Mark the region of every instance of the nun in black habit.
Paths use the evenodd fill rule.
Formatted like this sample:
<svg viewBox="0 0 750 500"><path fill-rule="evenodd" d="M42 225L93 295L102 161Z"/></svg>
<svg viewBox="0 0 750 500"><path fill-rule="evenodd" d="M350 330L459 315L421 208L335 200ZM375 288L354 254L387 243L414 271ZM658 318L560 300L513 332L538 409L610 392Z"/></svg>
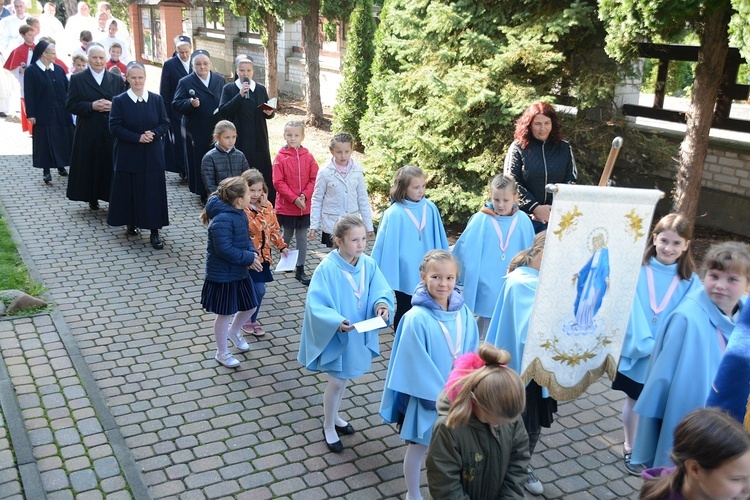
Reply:
<svg viewBox="0 0 750 500"><path fill-rule="evenodd" d="M127 68L127 80L130 85L129 90L113 98L109 120L109 127L114 139L114 171L107 222L111 226L127 225L127 235L139 235L139 228L151 229L150 243L155 248L160 250L163 246L158 230L169 224L163 148L163 139L169 128L169 120L161 96L144 90L146 74L143 64L131 61Z"/></svg>
<svg viewBox="0 0 750 500"><path fill-rule="evenodd" d="M66 107L67 111L77 116L70 166L70 175L67 188L67 199L88 202L91 210L99 209L99 200L109 201L113 168L113 146L114 140L109 129L109 115L113 97L124 92L124 84L121 78L106 70L107 53L102 45L92 43L87 47L88 67L85 71L73 74L70 81Z"/></svg>
<svg viewBox="0 0 750 500"><path fill-rule="evenodd" d="M249 55L239 55L235 60L236 73L237 77L235 82L226 84L222 91L219 111L223 118L232 121L237 129L237 141L235 147L240 151L244 153L251 167L257 169L263 174L265 182L269 189L268 198L273 206L275 199L275 191L273 187L271 158L270 154L268 132L266 121L274 117L275 110L261 110L259 106L267 102L269 98L266 88L253 80L254 69L253 60Z"/></svg>
<svg viewBox="0 0 750 500"><path fill-rule="evenodd" d="M190 192L200 195L202 205L206 202L208 194L201 176L201 165L203 157L213 146L213 134L215 125L221 118L219 111L219 104L222 88L226 82L224 77L212 71L209 54L204 50L196 50L192 56L192 62L193 72L179 81L172 104L173 109L182 114L182 122L183 136L185 140L185 154L187 162L187 174Z"/></svg>
<svg viewBox="0 0 750 500"><path fill-rule="evenodd" d="M165 143L165 155L166 171L178 173L183 180L187 177L185 154L181 126L182 115L172 108L172 104L179 80L188 75L192 70L190 63L191 59L192 45L189 37L182 35L175 38L175 53L171 58L164 62L161 75L160 86L160 93L167 109L171 124L168 139Z"/></svg>
<svg viewBox="0 0 750 500"><path fill-rule="evenodd" d="M43 169L43 179L45 183L50 183L52 179L49 169L56 168L61 176L67 176L66 166L70 164L71 146L73 139L73 124L71 116L64 108L68 90L68 82L63 68L54 63L56 56L55 45L40 39L33 52L30 64L25 70L24 91L27 117L34 126L32 142L33 160L33 167Z"/></svg>

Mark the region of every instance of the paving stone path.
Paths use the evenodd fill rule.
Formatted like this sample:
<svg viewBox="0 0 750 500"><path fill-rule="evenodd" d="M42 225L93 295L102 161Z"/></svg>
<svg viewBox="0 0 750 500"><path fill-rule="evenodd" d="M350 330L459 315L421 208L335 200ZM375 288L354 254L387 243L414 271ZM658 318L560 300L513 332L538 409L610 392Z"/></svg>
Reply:
<svg viewBox="0 0 750 500"><path fill-rule="evenodd" d="M372 372L351 383L341 408L358 433L343 439L346 450L338 455L329 453L321 438L323 376L301 368L296 360L306 289L288 274L277 275L267 294L259 319L269 333L265 339L250 338L251 351L238 355L242 365L236 371L222 367L213 360L212 315L202 311L199 303L205 252L205 228L198 222L199 200L171 173L167 179L171 225L162 231L165 249L153 251L146 236L126 237L124 229L106 225L106 207L93 213L86 204L65 199L66 180L53 173L52 186L42 184L41 171L31 168L31 139L14 123L0 121L0 198L4 213L35 276L47 289L55 310L31 317L0 320L0 498L115 499L127 498L358 499L402 498L405 492L401 463L405 447L392 427L383 424L377 413L393 336L390 331L381 335L382 357L374 361ZM624 473L620 457L622 434L619 413L623 399L601 380L578 400L560 404L557 422L544 432L531 463L545 486L545 498L634 498L641 481ZM326 253L318 244L311 244L307 265L309 274Z"/></svg>

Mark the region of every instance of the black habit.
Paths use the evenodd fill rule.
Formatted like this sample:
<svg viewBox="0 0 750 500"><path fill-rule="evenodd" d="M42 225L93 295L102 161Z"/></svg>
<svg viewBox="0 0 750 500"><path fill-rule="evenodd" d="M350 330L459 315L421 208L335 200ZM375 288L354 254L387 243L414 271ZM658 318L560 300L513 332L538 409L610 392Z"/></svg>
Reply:
<svg viewBox="0 0 750 500"><path fill-rule="evenodd" d="M93 103L101 98L112 101L113 97L124 92L124 84L121 78L105 70L101 85L97 83L90 69L74 74L71 78L65 110L77 116L67 189L67 199L94 203L100 200L109 201L111 187L113 166L113 137L109 130L109 112L93 111Z"/></svg>
<svg viewBox="0 0 750 500"><path fill-rule="evenodd" d="M213 134L215 125L221 118L218 108L222 88L226 81L220 74L211 71L208 88L194 72L179 81L172 105L173 109L182 114L182 128L184 132L185 144L185 154L187 161L188 184L191 192L199 195L205 199L208 194L201 176L201 164L203 157L214 145ZM191 89L200 101L200 106L194 108L191 104Z"/></svg>
<svg viewBox="0 0 750 500"><path fill-rule="evenodd" d="M265 114L258 106L267 102L269 98L266 88L262 85L256 82L255 91L248 91L248 98L243 98L234 82L224 86L221 96L219 111L224 118L233 122L237 129L237 137L236 148L245 154L251 168L256 168L263 174L265 182L269 190L268 198L271 203L275 203L275 193L272 177L272 166L269 145L268 131L266 121L274 116Z"/></svg>
<svg viewBox="0 0 750 500"><path fill-rule="evenodd" d="M73 124L71 115L64 108L67 97L68 83L65 73L59 65L53 64L53 70L43 70L34 62L26 68L24 79L24 92L27 117L36 119L33 130L32 146L33 156L33 166L37 168L52 169L62 168L70 164L71 146L73 139Z"/></svg>
<svg viewBox="0 0 750 500"><path fill-rule="evenodd" d="M113 98L108 126L114 138L114 171L107 222L111 226L129 225L147 229L159 229L169 224L163 148L164 143L163 139L169 128L169 120L161 96L148 91L148 100L143 102L134 102L127 91ZM150 143L139 143L141 135L149 130L154 133L154 140Z"/></svg>
<svg viewBox="0 0 750 500"><path fill-rule="evenodd" d="M182 115L172 108L172 104L179 80L189 74L179 57L176 55L165 61L162 69L160 85L160 93L167 109L171 124L167 140L165 143L165 156L166 170L186 176L186 166L184 154L184 147L181 128L181 121Z"/></svg>

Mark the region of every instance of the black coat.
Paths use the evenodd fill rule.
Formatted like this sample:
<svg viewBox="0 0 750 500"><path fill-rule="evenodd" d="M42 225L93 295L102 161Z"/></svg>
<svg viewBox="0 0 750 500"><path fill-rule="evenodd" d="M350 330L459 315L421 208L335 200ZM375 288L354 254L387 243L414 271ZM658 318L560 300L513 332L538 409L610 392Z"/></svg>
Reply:
<svg viewBox="0 0 750 500"><path fill-rule="evenodd" d="M110 130L114 138L114 172L107 223L114 226L131 225L149 229L158 229L168 224L168 216L163 147L163 139L169 128L169 122L162 98L157 94L148 92L148 101L143 103L134 103L127 91L113 98L109 122ZM155 138L151 143L140 143L140 136L147 130L154 132Z"/></svg>
<svg viewBox="0 0 750 500"><path fill-rule="evenodd" d="M26 69L24 79L24 92L27 118L35 118L36 122L34 126L32 143L33 151L33 166L37 168L61 168L70 164L71 148L73 137L73 125L71 115L65 110L64 106L67 99L68 81L63 70L59 65L53 64L54 71L44 71L35 64L31 64Z"/></svg>
<svg viewBox="0 0 750 500"><path fill-rule="evenodd" d="M179 80L187 76L189 72L185 70L184 66L178 56L175 56L165 61L162 69L160 85L160 93L167 109L171 124L168 140L165 144L165 162L167 171L178 173L185 173L186 164L184 154L184 147L181 129L181 121L182 115L172 108L172 104Z"/></svg>
<svg viewBox="0 0 750 500"><path fill-rule="evenodd" d="M266 120L271 119L274 115L267 115L257 107L268 101L269 97L265 87L256 82L255 91L249 91L246 99L242 97L236 84L232 82L224 86L221 96L219 111L224 118L233 122L237 129L237 136L236 148L245 154L251 168L256 168L262 173L269 190L268 200L273 204L275 200L275 191L273 187L271 158L270 154L268 132Z"/></svg>
<svg viewBox="0 0 750 500"><path fill-rule="evenodd" d="M178 84L172 106L174 110L182 114L182 125L185 141L185 153L188 167L187 172L190 191L203 197L208 195L201 176L201 163L203 156L213 147L213 133L215 124L220 120L221 116L218 111L222 88L226 81L220 74L211 71L207 88L196 74L192 73L180 80ZM190 90L194 91L195 95L200 101L200 106L194 108L190 102Z"/></svg>
<svg viewBox="0 0 750 500"><path fill-rule="evenodd" d="M109 112L93 111L93 102L103 98L110 101L124 91L124 84L121 78L107 71L104 72L101 86L97 83L90 69L71 76L66 106L68 112L77 116L70 166L70 175L67 188L67 198L76 201L95 202L99 200L109 201L113 167L113 150L114 140L109 130Z"/></svg>

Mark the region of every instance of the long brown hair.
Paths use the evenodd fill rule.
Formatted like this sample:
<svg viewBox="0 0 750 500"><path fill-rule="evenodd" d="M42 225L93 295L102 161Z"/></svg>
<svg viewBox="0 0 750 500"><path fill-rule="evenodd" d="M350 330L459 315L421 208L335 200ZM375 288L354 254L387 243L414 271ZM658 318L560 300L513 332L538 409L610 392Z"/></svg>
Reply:
<svg viewBox="0 0 750 500"><path fill-rule="evenodd" d="M674 429L674 444L670 457L676 466L675 470L667 476L644 481L638 498L642 500L660 500L671 497L676 493L681 492L687 472L685 462L689 459L695 460L703 470L715 470L728 461L734 460L750 451L750 436L736 420L718 408L700 408L689 413Z"/></svg>
<svg viewBox="0 0 750 500"><path fill-rule="evenodd" d="M499 349L489 344L484 344L479 347L478 355L472 354L467 356L479 357L480 362L476 368L464 369L464 374L458 378L450 377L449 381L453 380L446 389L451 401L446 424L449 428L467 424L476 406L490 414L505 419L512 420L518 417L523 411L525 407L525 385L517 373L507 366L511 359L511 355L507 351Z"/></svg>
<svg viewBox="0 0 750 500"><path fill-rule="evenodd" d="M529 266L531 259L543 251L546 240L546 230L536 234L531 247L516 254L512 259L508 267L508 274L520 266Z"/></svg>
<svg viewBox="0 0 750 500"><path fill-rule="evenodd" d="M661 233L667 231L672 231L682 238L689 242L692 237L692 226L687 218L679 214L671 213L661 218L657 224L649 237L642 261L642 265L648 265L651 258L656 257L656 250L654 242L655 238ZM681 278L688 281L697 268L689 246L680 256L677 261L678 272Z"/></svg>
<svg viewBox="0 0 750 500"><path fill-rule="evenodd" d="M406 165L397 170L394 178L393 185L390 191L390 198L396 202L402 202L407 198L406 193L411 181L416 178L424 178L425 176L424 172L418 167Z"/></svg>
<svg viewBox="0 0 750 500"><path fill-rule="evenodd" d="M558 143L562 141L562 129L556 112L552 105L542 101L537 101L528 107L517 121L515 130L514 139L519 142L520 146L524 148L528 147L532 135L531 125L535 116L541 114L550 118L552 123L552 129L546 142Z"/></svg>
<svg viewBox="0 0 750 500"><path fill-rule="evenodd" d="M235 177L230 177L222 180L216 190L212 195L216 195L226 204L233 207L236 200L244 197L248 189L248 185L245 179L240 176ZM206 226L210 221L205 208L204 208L200 215L200 219Z"/></svg>

